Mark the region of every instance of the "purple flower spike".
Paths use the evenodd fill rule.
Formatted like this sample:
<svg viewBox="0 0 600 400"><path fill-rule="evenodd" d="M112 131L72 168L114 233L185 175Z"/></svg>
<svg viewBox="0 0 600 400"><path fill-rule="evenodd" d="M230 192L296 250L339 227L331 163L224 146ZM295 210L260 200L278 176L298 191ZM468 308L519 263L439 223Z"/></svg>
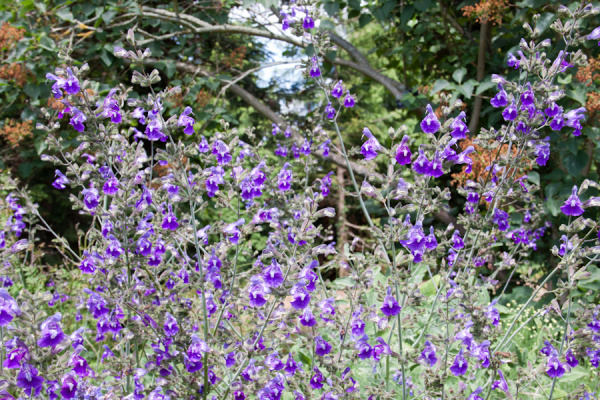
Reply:
<svg viewBox="0 0 600 400"><path fill-rule="evenodd" d="M241 232L239 229L239 227L245 224L245 220L246 219L242 218L237 221L233 223L229 224L224 228L223 229L223 233L224 233L229 236L228 237L231 243L236 244L238 244L240 238Z"/></svg>
<svg viewBox="0 0 600 400"><path fill-rule="evenodd" d="M512 121L517 118L518 112L518 111L513 101L508 107L503 110L502 115L505 121Z"/></svg>
<svg viewBox="0 0 600 400"><path fill-rule="evenodd" d="M483 388L481 387L477 387L475 391L474 391L468 396L467 400L483 400L485 399L478 395L483 392Z"/></svg>
<svg viewBox="0 0 600 400"><path fill-rule="evenodd" d="M332 346L319 335L315 339L315 353L320 356L324 356L330 353L332 348Z"/></svg>
<svg viewBox="0 0 600 400"><path fill-rule="evenodd" d="M75 397L78 386L76 378L71 373L66 375L62 379L62 384L60 392L64 399L71 399Z"/></svg>
<svg viewBox="0 0 600 400"><path fill-rule="evenodd" d="M508 385L501 370L496 371L498 372L500 379L493 382L492 385L492 390L499 389L505 392L506 394L508 391Z"/></svg>
<svg viewBox="0 0 600 400"><path fill-rule="evenodd" d="M283 273L281 268L275 259L272 259L271 265L267 267L263 270L263 279L267 286L272 287L279 287L283 283L284 279Z"/></svg>
<svg viewBox="0 0 600 400"><path fill-rule="evenodd" d="M411 157L412 155L407 143L410 141L410 136L404 135L396 151L396 155L395 157L398 164L402 165L406 165L411 163Z"/></svg>
<svg viewBox="0 0 600 400"><path fill-rule="evenodd" d="M598 27L594 29L587 37L588 40L596 40L600 39L600 27ZM600 42L598 44L600 47Z"/></svg>
<svg viewBox="0 0 600 400"><path fill-rule="evenodd" d="M290 166L290 164L286 162L283 166L278 175L278 187L280 191L284 192L291 189L292 174L292 170L287 168L291 167Z"/></svg>
<svg viewBox="0 0 600 400"><path fill-rule="evenodd" d="M61 171L57 169L55 172L55 176L57 176L57 179L51 184L57 189L62 190L66 188L66 186L65 185L70 183L68 179Z"/></svg>
<svg viewBox="0 0 600 400"><path fill-rule="evenodd" d="M175 231L178 227L179 225L177 221L177 217L175 215L172 210L172 206L170 203L168 206L168 212L166 213L162 223L162 228L166 230L170 230Z"/></svg>
<svg viewBox="0 0 600 400"><path fill-rule="evenodd" d="M327 106L326 106L324 111L328 119L334 119L336 110L335 109L332 105L331 102L328 102Z"/></svg>
<svg viewBox="0 0 600 400"><path fill-rule="evenodd" d="M66 335L63 332L59 324L62 318L61 312L56 314L48 318L42 323L40 327L42 332L41 336L37 343L39 347L50 347L54 348L59 344L66 339Z"/></svg>
<svg viewBox="0 0 600 400"><path fill-rule="evenodd" d="M565 354L566 362L571 368L574 368L579 365L579 361L577 359L574 355L571 349L569 348L566 352Z"/></svg>
<svg viewBox="0 0 600 400"><path fill-rule="evenodd" d="M17 377L17 386L23 388L27 394L28 394L32 397L37 396L40 394L44 380L44 378L38 375L38 370L31 365L25 362L23 364Z"/></svg>
<svg viewBox="0 0 600 400"><path fill-rule="evenodd" d="M72 68L67 68L67 71L68 77L65 82L64 88L67 94L73 95L78 93L80 91L80 87L78 79L76 78L71 69Z"/></svg>
<svg viewBox="0 0 600 400"><path fill-rule="evenodd" d="M311 60L311 67L309 73L311 77L315 78L321 76L321 73L318 65L318 61L316 56L313 56Z"/></svg>
<svg viewBox="0 0 600 400"><path fill-rule="evenodd" d="M168 336L174 336L179 332L179 328L177 322L177 321L174 316L167 312L165 315L165 319L164 326L163 326L165 334Z"/></svg>
<svg viewBox="0 0 600 400"><path fill-rule="evenodd" d="M468 368L468 363L464 356L464 350L465 349L461 348L460 351L456 357L450 369L453 375L457 376L461 376L465 374Z"/></svg>
<svg viewBox="0 0 600 400"><path fill-rule="evenodd" d="M217 161L220 165L224 165L229 163L232 159L229 146L221 140L217 140L213 145L212 152L216 157Z"/></svg>
<svg viewBox="0 0 600 400"><path fill-rule="evenodd" d="M497 108L501 107L505 107L508 103L508 95L501 84L499 84L498 87L499 92L492 98L490 102L493 107Z"/></svg>
<svg viewBox="0 0 600 400"><path fill-rule="evenodd" d="M382 150L383 148L378 141L373 135L368 128L365 127L363 130L363 136L365 136L369 139L361 146L361 152L367 161L371 160L377 157L378 153L377 152Z"/></svg>
<svg viewBox="0 0 600 400"><path fill-rule="evenodd" d="M399 314L402 308L394 297L392 296L390 287L387 288L387 294L384 299L381 309L382 313L387 316L394 316Z"/></svg>
<svg viewBox="0 0 600 400"><path fill-rule="evenodd" d="M315 27L315 23L313 19L308 15L307 15L304 20L303 23L303 27L305 30L309 30L314 28Z"/></svg>
<svg viewBox="0 0 600 400"><path fill-rule="evenodd" d="M428 341L426 341L424 350L422 351L420 356L419 359L420 362L429 367L433 367L439 359L436 356L436 349L435 345L434 345Z"/></svg>
<svg viewBox="0 0 600 400"><path fill-rule="evenodd" d="M313 370L316 373L311 377L310 382L310 386L314 389L320 389L324 386L322 382L324 378L322 373L321 372L318 368L319 367L314 367Z"/></svg>
<svg viewBox="0 0 600 400"><path fill-rule="evenodd" d="M355 100L353 96L351 95L349 89L344 99L344 104L343 102L344 107L349 108L350 108L354 107L355 103Z"/></svg>
<svg viewBox="0 0 600 400"><path fill-rule="evenodd" d="M499 230L504 232L508 229L509 225L509 216L506 212L499 209L495 209L493 217L493 222L498 225Z"/></svg>
<svg viewBox="0 0 600 400"><path fill-rule="evenodd" d="M559 360L557 355L551 355L548 360L546 371L549 377L554 378L558 378L562 377L565 373L566 369L563 363Z"/></svg>
<svg viewBox="0 0 600 400"><path fill-rule="evenodd" d="M342 80L339 80L334 86L332 89L331 94L334 97L340 99L343 94L344 89L343 85Z"/></svg>
<svg viewBox="0 0 600 400"><path fill-rule="evenodd" d="M265 285L263 284L262 279L258 276L253 276L251 279L251 284L248 291L249 295L249 303L251 307L262 307L266 302L266 295L267 293L265 289Z"/></svg>
<svg viewBox="0 0 600 400"><path fill-rule="evenodd" d="M184 133L187 135L191 135L194 133L194 129L193 124L194 126L195 121L192 117L188 116L192 113L192 110L189 106L184 109L178 120L178 126L184 126Z"/></svg>
<svg viewBox="0 0 600 400"><path fill-rule="evenodd" d="M577 186L574 186L571 195L560 208L563 213L568 216L581 216L584 212L583 205L579 198L577 194Z"/></svg>
<svg viewBox="0 0 600 400"><path fill-rule="evenodd" d="M531 85L528 81L527 86L527 90L523 93L521 95L521 100L522 106L528 107L529 106L533 105L535 100L535 96L531 87Z"/></svg>
<svg viewBox="0 0 600 400"><path fill-rule="evenodd" d="M98 190L93 187L90 187L90 188L82 190L82 193L84 197L83 202L87 209L90 210L94 210L99 204L99 194Z"/></svg>
<svg viewBox="0 0 600 400"><path fill-rule="evenodd" d="M462 139L466 138L466 135L470 132L467 125L464 121L466 114L463 110L454 120L450 126L452 130L451 132L451 136L456 139Z"/></svg>
<svg viewBox="0 0 600 400"><path fill-rule="evenodd" d="M313 314L310 308L305 308L303 313L301 317L298 319L300 319L300 323L304 326L311 327L315 325L316 325L316 319Z"/></svg>
<svg viewBox="0 0 600 400"><path fill-rule="evenodd" d="M440 130L441 125L430 104L428 104L426 108L427 114L420 124L421 128L425 133L430 134L434 134Z"/></svg>
<svg viewBox="0 0 600 400"><path fill-rule="evenodd" d="M425 154L423 149L419 149L419 154L416 160L413 162L412 167L413 165L413 170L419 174L426 175L430 175L431 171L431 163L427 158Z"/></svg>

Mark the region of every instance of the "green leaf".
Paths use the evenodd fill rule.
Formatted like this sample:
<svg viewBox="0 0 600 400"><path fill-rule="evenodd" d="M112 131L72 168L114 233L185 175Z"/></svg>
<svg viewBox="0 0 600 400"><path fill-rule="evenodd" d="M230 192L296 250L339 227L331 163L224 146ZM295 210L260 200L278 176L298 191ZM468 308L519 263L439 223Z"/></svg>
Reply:
<svg viewBox="0 0 600 400"><path fill-rule="evenodd" d="M321 21L319 27L322 29L330 30L334 30L335 29L335 25L332 20L324 19L322 20Z"/></svg>
<svg viewBox="0 0 600 400"><path fill-rule="evenodd" d="M56 13L53 13L61 19L70 22L74 22L73 19L74 19L73 15L70 10L66 9L68 8L64 8L62 9L54 12Z"/></svg>
<svg viewBox="0 0 600 400"><path fill-rule="evenodd" d="M362 9L360 2L360 0L349 0L348 3L349 6L353 9L359 11L363 10Z"/></svg>
<svg viewBox="0 0 600 400"><path fill-rule="evenodd" d="M102 49L100 53L100 58L103 63L108 67L110 67L112 63L112 57L106 50Z"/></svg>
<svg viewBox="0 0 600 400"><path fill-rule="evenodd" d="M534 184L539 186L540 184L540 176L538 172L534 171L531 171L527 173L528 179L528 181Z"/></svg>
<svg viewBox="0 0 600 400"><path fill-rule="evenodd" d="M563 163L566 168L568 173L572 176L578 176L583 169L586 165L588 161L588 155L584 151L580 151L576 154L568 154L563 158Z"/></svg>
<svg viewBox="0 0 600 400"><path fill-rule="evenodd" d="M420 286L420 290L423 295L427 297L431 297L437 293L436 287L439 287L440 282L441 278L440 275L435 275L431 281L431 279L425 282Z"/></svg>
<svg viewBox="0 0 600 400"><path fill-rule="evenodd" d="M31 97L33 99L37 99L39 96L41 92L39 85L31 84L26 84L23 89L27 95Z"/></svg>
<svg viewBox="0 0 600 400"><path fill-rule="evenodd" d="M463 94L467 99L471 98L475 87L478 83L477 81L471 79L459 86L456 86L456 90Z"/></svg>
<svg viewBox="0 0 600 400"><path fill-rule="evenodd" d="M424 12L429 8L431 4L431 0L419 0L414 3L414 7L418 10L422 12Z"/></svg>
<svg viewBox="0 0 600 400"><path fill-rule="evenodd" d="M568 89L565 92L566 96L576 101L582 105L585 106L587 99L586 92L582 90L578 90Z"/></svg>
<svg viewBox="0 0 600 400"><path fill-rule="evenodd" d="M381 6L372 11L373 16L380 21L386 21L389 17L392 11L396 5L397 4L395 0L391 0L386 2Z"/></svg>
<svg viewBox="0 0 600 400"><path fill-rule="evenodd" d="M434 84L430 92L429 91L430 95L431 95L435 94L447 88L451 88L452 89L454 88L454 84L451 83L446 80L442 79L438 79Z"/></svg>
<svg viewBox="0 0 600 400"><path fill-rule="evenodd" d="M560 208L562 204L563 203L559 200L555 198L550 198L546 203L548 210L554 217L558 216L560 212Z"/></svg>
<svg viewBox="0 0 600 400"><path fill-rule="evenodd" d="M333 17L337 15L339 10L339 3L337 2L326 2L322 5L329 16Z"/></svg>
<svg viewBox="0 0 600 400"><path fill-rule="evenodd" d="M332 285L337 288L342 288L352 287L356 285L356 281L350 278L346 277L341 277L343 278L339 278L332 282Z"/></svg>
<svg viewBox="0 0 600 400"><path fill-rule="evenodd" d="M365 26L371 22L372 18L373 17L369 14L361 14L359 18L359 25L361 28Z"/></svg>
<svg viewBox="0 0 600 400"><path fill-rule="evenodd" d="M541 35L547 29L556 18L556 15L553 13L546 12L541 14L536 26L537 29L539 29Z"/></svg>
<svg viewBox="0 0 600 400"><path fill-rule="evenodd" d="M466 68L462 68L455 70L452 76L455 81L460 84L465 76L467 71Z"/></svg>
<svg viewBox="0 0 600 400"><path fill-rule="evenodd" d="M103 13L102 16L103 21L109 24L112 20L117 14L117 11L111 10L110 10Z"/></svg>
<svg viewBox="0 0 600 400"><path fill-rule="evenodd" d="M492 88L494 88L498 85L496 83L491 81L491 79L489 80L487 79L481 82L480 82L475 92L476 96Z"/></svg>

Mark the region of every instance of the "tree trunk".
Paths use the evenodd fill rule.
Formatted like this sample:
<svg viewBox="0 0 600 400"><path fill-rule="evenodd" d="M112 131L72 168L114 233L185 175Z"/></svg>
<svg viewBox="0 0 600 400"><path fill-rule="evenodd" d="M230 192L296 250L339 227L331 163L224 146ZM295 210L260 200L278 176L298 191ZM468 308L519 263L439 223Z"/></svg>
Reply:
<svg viewBox="0 0 600 400"><path fill-rule="evenodd" d="M489 30L489 22L482 22L480 30L479 45L477 67L477 79L480 83L485 75L485 55L487 38ZM476 135L479 124L480 115L482 106L482 97L476 95L470 121L469 128L471 135Z"/></svg>

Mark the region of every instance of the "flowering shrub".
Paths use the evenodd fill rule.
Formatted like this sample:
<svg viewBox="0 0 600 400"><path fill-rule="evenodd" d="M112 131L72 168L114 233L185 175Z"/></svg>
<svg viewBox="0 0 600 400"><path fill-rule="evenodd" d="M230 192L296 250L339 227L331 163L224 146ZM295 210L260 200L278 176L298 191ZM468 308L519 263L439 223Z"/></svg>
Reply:
<svg viewBox="0 0 600 400"><path fill-rule="evenodd" d="M331 82L321 73L322 57L332 49L327 36L312 32L319 14L311 7L290 6L282 16L282 28L308 38L315 52L304 64L306 76L323 90L322 125L336 132L330 139L324 127L305 133L302 142L294 141L295 126L273 126L272 132L260 137L251 128L241 132L222 120L220 132L197 138L193 108L187 107L178 115L165 115L163 103L180 95L181 88L155 89L161 75L147 66L151 51L137 48L133 30L125 36L130 48L114 47L114 55L131 62L133 88L117 87L103 93L87 78L88 64L78 66L67 48L59 53L65 66L47 74L53 96L65 106L45 110L48 153L41 158L57 166L52 190L69 190L73 207L92 220L77 249L53 232L23 189L14 189L2 204L5 230L0 233L2 287L0 291L1 399L29 398L226 399L398 399L558 397L594 399L593 380L600 361L600 309L597 294L585 293L598 252L598 223L585 216L587 208L600 206L600 198L589 196L600 184L589 180L574 188L560 209L568 218L561 246L552 249L558 265L536 285L531 272L518 271L518 277L536 288L513 313L502 303L505 290L521 262L545 237L546 226L537 187L522 171L545 164L553 147L547 132L564 130L578 136L586 109L565 110L559 105L564 93L554 81L570 67L586 65L586 55L574 48L589 39L600 39L600 27L585 36L578 33L579 20L600 13L589 4L572 10L561 7L553 29L564 37L565 49L553 55L549 39L539 42L535 27L526 26L531 40L522 39L517 56L509 54L508 64L522 72L517 82L495 75L498 92L490 102L502 114L503 124L482 131L472 142L491 155L473 180L473 146L457 151L469 133L461 102L443 94L440 117L429 104L420 126L429 141L416 147L406 126L389 130L390 147L383 143L365 126L361 149L346 149L336 120L360 102L341 81ZM375 247L359 246L359 237L338 253L323 222L336 216L334 208L322 206L332 189L332 172L314 180L319 168L313 158L334 152L342 154ZM53 293L29 290L22 276L20 292L14 283L33 249L37 228L52 234L71 276L58 283ZM435 185L454 166L466 167L458 191L465 204L456 224L435 230L429 217L448 208L451 190ZM525 354L518 343L530 321L544 321L550 314L565 324L558 330L541 330L543 347L533 342ZM531 315L528 307L553 276L560 277L554 300ZM77 148L64 149L60 135L61 123L80 133ZM82 290L71 299L59 292L76 276L83 277ZM341 265L349 272L347 277L325 282L322 272ZM366 172L360 185L349 158L356 155ZM370 197L388 219L373 219L365 200ZM511 273L502 291L493 298L499 272Z"/></svg>

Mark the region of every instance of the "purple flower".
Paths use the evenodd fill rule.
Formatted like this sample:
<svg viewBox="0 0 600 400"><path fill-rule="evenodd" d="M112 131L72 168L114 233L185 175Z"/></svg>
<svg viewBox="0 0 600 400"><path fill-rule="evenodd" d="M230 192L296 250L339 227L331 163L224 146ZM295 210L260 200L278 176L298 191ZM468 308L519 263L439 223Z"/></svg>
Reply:
<svg viewBox="0 0 600 400"><path fill-rule="evenodd" d="M33 397L39 395L41 391L44 378L38 375L38 370L34 367L28 363L24 362L17 377L17 386L23 388L27 394Z"/></svg>
<svg viewBox="0 0 600 400"><path fill-rule="evenodd" d="M203 136L202 135L202 139L198 146L198 150L202 153L205 153L209 151L209 145L205 137Z"/></svg>
<svg viewBox="0 0 600 400"><path fill-rule="evenodd" d="M172 210L172 206L170 203L168 206L168 212L165 213L163 212L165 216L161 225L163 229L175 231L178 227L179 225L177 221L177 217L175 215Z"/></svg>
<svg viewBox="0 0 600 400"><path fill-rule="evenodd" d="M56 188L62 190L66 188L66 186L65 185L71 183L68 179L59 169L55 170L55 176L57 176L57 179L51 184Z"/></svg>
<svg viewBox="0 0 600 400"><path fill-rule="evenodd" d="M294 375L296 371L298 368L298 366L292 355L293 354L289 352L287 361L285 365L284 369L287 375Z"/></svg>
<svg viewBox="0 0 600 400"><path fill-rule="evenodd" d="M549 377L554 378L559 378L563 376L566 371L564 364L559 360L557 355L551 355L548 360L546 371Z"/></svg>
<svg viewBox="0 0 600 400"><path fill-rule="evenodd" d="M316 325L316 320L310 308L305 308L303 314L299 317L300 323L304 326L312 327L312 326Z"/></svg>
<svg viewBox="0 0 600 400"><path fill-rule="evenodd" d="M46 79L55 81L55 82L52 87L52 92L55 98L58 99L62 97L62 93L61 89L65 87L66 81L66 79L55 75L51 73L47 73L46 75Z"/></svg>
<svg viewBox="0 0 600 400"><path fill-rule="evenodd" d="M425 249L426 237L422 229L422 224L419 220L414 226L410 228L406 235L406 240L401 240L400 243L405 247L410 250L413 256L415 264L421 262L423 254Z"/></svg>
<svg viewBox="0 0 600 400"><path fill-rule="evenodd" d="M290 164L286 162L278 174L278 187L280 191L284 192L291 189L292 173L291 169L287 169L290 167Z"/></svg>
<svg viewBox="0 0 600 400"><path fill-rule="evenodd" d="M460 232L457 230L455 230L453 234L451 239L453 242L453 247L456 249L462 249L464 246L464 242L461 236L460 237Z"/></svg>
<svg viewBox="0 0 600 400"><path fill-rule="evenodd" d="M438 247L438 243L435 235L434 228L432 225L430 228L430 233L425 239L425 247L429 250L433 250L437 248Z"/></svg>
<svg viewBox="0 0 600 400"><path fill-rule="evenodd" d="M549 117L554 117L562 113L562 107L558 106L555 102L552 102L549 107L544 110L545 114Z"/></svg>
<svg viewBox="0 0 600 400"><path fill-rule="evenodd" d="M311 297L308 291L306 290L304 282L296 283L292 288L290 293L294 298L290 303L292 307L299 310L304 309L310 304Z"/></svg>
<svg viewBox="0 0 600 400"><path fill-rule="evenodd" d="M412 155L410 149L407 144L410 140L410 136L404 135L396 151L396 155L395 157L397 162L401 165L405 165L410 164Z"/></svg>
<svg viewBox="0 0 600 400"><path fill-rule="evenodd" d="M355 100L353 96L351 95L349 90L347 90L347 93L344 99L343 105L347 108L351 108L354 107L355 103Z"/></svg>
<svg viewBox="0 0 600 400"><path fill-rule="evenodd" d="M320 389L324 386L322 382L323 382L323 375L319 369L315 366L312 370L316 373L310 378L310 386L314 389Z"/></svg>
<svg viewBox="0 0 600 400"><path fill-rule="evenodd" d="M441 125L430 104L428 104L426 108L427 114L420 124L421 128L425 133L430 134L434 134L440 130Z"/></svg>
<svg viewBox="0 0 600 400"><path fill-rule="evenodd" d="M507 65L516 69L518 69L520 65L520 60L517 59L513 54L509 52L508 55Z"/></svg>
<svg viewBox="0 0 600 400"><path fill-rule="evenodd" d="M342 96L344 89L342 81L343 80L339 80L334 86L332 89L331 94L334 97L339 99Z"/></svg>
<svg viewBox="0 0 600 400"><path fill-rule="evenodd" d="M427 341L425 343L425 347L421 354L419 358L419 361L429 367L433 367L439 359L436 356L436 347L431 342Z"/></svg>
<svg viewBox="0 0 600 400"><path fill-rule="evenodd" d="M286 30L289 29L291 20L290 17L290 15L282 11L280 14L281 14L282 18L282 30ZM243 392L242 393L243 395ZM244 397L245 399L245 396Z"/></svg>
<svg viewBox="0 0 600 400"><path fill-rule="evenodd" d="M497 371L499 375L500 379L493 382L492 385L492 390L499 389L505 392L506 394L508 391L508 385L501 370L498 369Z"/></svg>
<svg viewBox="0 0 600 400"><path fill-rule="evenodd" d="M499 325L500 317L499 311L494 307L497 303L497 299L494 299L491 303L487 308L485 313L486 317L487 318L491 320L494 326L498 326Z"/></svg>
<svg viewBox="0 0 600 400"><path fill-rule="evenodd" d="M315 337L315 353L320 356L324 356L330 353L332 348L332 346L319 335L319 336Z"/></svg>
<svg viewBox="0 0 600 400"><path fill-rule="evenodd" d="M116 124L120 123L122 119L119 106L117 100L113 99L113 97L116 93L117 89L111 89L108 94L103 103L101 107L101 112L96 115L103 118L110 118L112 123Z"/></svg>
<svg viewBox="0 0 600 400"><path fill-rule="evenodd" d="M517 108L514 103L515 102L511 102L511 104L503 110L502 115L505 121L511 121L515 120L518 114L518 112Z"/></svg>
<svg viewBox="0 0 600 400"><path fill-rule="evenodd" d="M477 387L475 391L474 391L468 396L467 400L483 400L485 399L478 395L483 392L483 388L481 387Z"/></svg>
<svg viewBox="0 0 600 400"><path fill-rule="evenodd" d="M419 154L415 161L413 163L413 169L416 173L424 175L430 175L431 173L431 163L427 158L422 148L419 149Z"/></svg>
<svg viewBox="0 0 600 400"><path fill-rule="evenodd" d="M598 27L594 29L587 37L588 40L596 40L600 39L600 27ZM599 45L600 47L600 43L599 41Z"/></svg>
<svg viewBox="0 0 600 400"><path fill-rule="evenodd" d="M5 345L7 349L6 359L4 360L3 365L5 368L12 369L20 368L22 360L27 361L31 360L28 347L18 338L14 338L8 341L7 341Z"/></svg>
<svg viewBox="0 0 600 400"><path fill-rule="evenodd" d="M382 304L381 310L383 314L389 317L394 316L399 314L402 308L398 303L396 299L392 296L390 287L387 288L387 293Z"/></svg>
<svg viewBox="0 0 600 400"><path fill-rule="evenodd" d="M193 124L194 126L195 120L191 117L188 115L192 113L192 110L190 106L186 107L182 113L179 117L177 126L184 126L184 133L187 135L191 135L194 133L194 129Z"/></svg>
<svg viewBox="0 0 600 400"><path fill-rule="evenodd" d="M328 103L324 110L327 118L330 119L334 119L336 110L335 109L332 105L331 102L328 102Z"/></svg>
<svg viewBox="0 0 600 400"><path fill-rule="evenodd" d="M15 300L13 299L5 288L0 288L0 327L8 325L12 321L14 317L21 314L21 312Z"/></svg>
<svg viewBox="0 0 600 400"><path fill-rule="evenodd" d="M216 140L213 145L212 152L216 157L217 161L220 165L224 165L229 163L232 159L229 146L221 140Z"/></svg>
<svg viewBox="0 0 600 400"><path fill-rule="evenodd" d="M586 112L585 107L581 107L570 111L564 114L565 121L565 125L571 127L575 129L573 133L574 136L580 136L582 127L580 121L586 117L582 113Z"/></svg>
<svg viewBox="0 0 600 400"><path fill-rule="evenodd" d="M482 367L486 368L490 366L490 349L489 351L490 341L486 340L479 345L473 345L470 354L471 357L477 357L482 363Z"/></svg>
<svg viewBox="0 0 600 400"><path fill-rule="evenodd" d="M251 307L262 307L266 302L266 289L264 284L259 276L253 276L251 279L251 284L248 291L249 293L249 303Z"/></svg>
<svg viewBox="0 0 600 400"><path fill-rule="evenodd" d="M311 60L311 67L309 73L311 77L315 78L321 76L321 73L318 65L318 61L316 56L313 56Z"/></svg>
<svg viewBox="0 0 600 400"><path fill-rule="evenodd" d="M65 375L62 379L62 386L60 392L64 399L71 399L75 397L78 386L77 382L75 378L72 373Z"/></svg>
<svg viewBox="0 0 600 400"><path fill-rule="evenodd" d="M566 363L572 368L574 368L579 365L579 362L575 356L570 348L565 352Z"/></svg>
<svg viewBox="0 0 600 400"><path fill-rule="evenodd" d="M68 67L67 70L68 77L65 82L64 85L65 92L70 95L74 95L78 93L80 91L80 87L78 79L75 76L72 71L70 67Z"/></svg>
<svg viewBox="0 0 600 400"><path fill-rule="evenodd" d="M119 188L120 184L116 177L113 176L106 180L106 181L103 186L103 192L107 195L113 196L114 195L118 193Z"/></svg>
<svg viewBox="0 0 600 400"><path fill-rule="evenodd" d="M456 139L462 139L466 138L466 134L470 132L467 125L464 121L466 114L463 110L454 120L450 126L451 130L451 136Z"/></svg>
<svg viewBox="0 0 600 400"><path fill-rule="evenodd" d="M534 150L534 154L537 156L536 160L537 164L544 167L549 159L550 153L550 145L548 141L548 140L543 141L543 142L536 145Z"/></svg>
<svg viewBox="0 0 600 400"><path fill-rule="evenodd" d="M90 188L82 190L82 193L84 197L83 202L87 209L90 210L94 210L99 204L99 193L97 189L93 187L90 187Z"/></svg>
<svg viewBox="0 0 600 400"><path fill-rule="evenodd" d="M499 209L495 209L493 216L493 222L498 225L499 230L504 232L508 229L509 225L509 216L506 212Z"/></svg>
<svg viewBox="0 0 600 400"><path fill-rule="evenodd" d="M224 228L223 229L223 233L224 233L229 236L228 237L231 243L236 244L238 244L240 238L241 232L238 228L244 224L245 224L245 220L246 219L242 218L237 221L233 223L229 224Z"/></svg>
<svg viewBox="0 0 600 400"><path fill-rule="evenodd" d="M62 318L61 313L57 313L52 316L48 318L42 323L40 327L41 331L41 336L37 343L39 347L55 347L66 339L66 336L63 332L59 324Z"/></svg>
<svg viewBox="0 0 600 400"><path fill-rule="evenodd" d="M560 208L563 213L568 216L581 216L584 212L583 205L578 197L577 192L577 186L574 186L571 195Z"/></svg>
<svg viewBox="0 0 600 400"><path fill-rule="evenodd" d="M522 106L528 107L529 106L533 105L535 100L535 96L531 87L531 85L528 81L527 85L527 89L526 91L522 93L520 98Z"/></svg>
<svg viewBox="0 0 600 400"><path fill-rule="evenodd" d="M505 107L508 103L508 96L502 85L503 84L498 84L498 88L499 92L492 98L490 102L493 107L497 108L501 107Z"/></svg>
<svg viewBox="0 0 600 400"><path fill-rule="evenodd" d="M461 376L465 374L468 368L468 363L464 356L464 349L462 348L461 347L460 351L455 358L454 363L451 365L450 370L455 376Z"/></svg>
<svg viewBox="0 0 600 400"><path fill-rule="evenodd" d="M378 141L372 134L369 129L365 127L363 130L363 136L365 136L369 139L361 146L361 152L367 161L371 160L377 157L378 153L377 152L382 150L383 148Z"/></svg>
<svg viewBox="0 0 600 400"><path fill-rule="evenodd" d="M391 349L387 343L386 343L382 337L377 337L376 340L379 343L373 347L373 357L375 361L379 362L381 358L382 355L391 355L392 353Z"/></svg>
<svg viewBox="0 0 600 400"><path fill-rule="evenodd" d="M167 336L175 336L179 331L179 327L177 323L177 321L174 316L167 312L165 315L164 325L163 327L164 331Z"/></svg>
<svg viewBox="0 0 600 400"><path fill-rule="evenodd" d="M315 27L315 23L313 19L308 15L304 18L303 23L303 27L305 30L309 30L314 28Z"/></svg>
<svg viewBox="0 0 600 400"><path fill-rule="evenodd" d="M267 286L272 287L279 287L283 283L284 279L283 273L280 266L275 259L272 259L271 265L263 269L263 279Z"/></svg>

